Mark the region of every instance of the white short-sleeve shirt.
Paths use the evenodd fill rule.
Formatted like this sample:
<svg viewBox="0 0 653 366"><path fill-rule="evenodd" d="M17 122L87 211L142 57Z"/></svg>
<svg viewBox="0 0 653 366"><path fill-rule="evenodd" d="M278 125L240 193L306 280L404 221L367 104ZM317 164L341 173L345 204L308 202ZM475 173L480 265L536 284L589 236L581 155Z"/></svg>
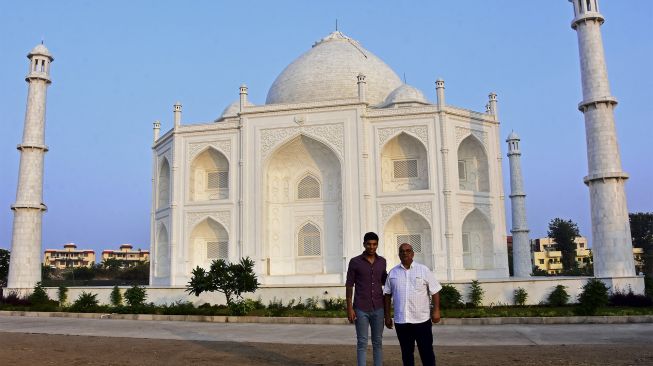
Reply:
<svg viewBox="0 0 653 366"><path fill-rule="evenodd" d="M423 323L431 318L430 305L430 297L440 291L442 287L428 267L413 261L409 269L404 268L401 263L391 269L388 275L384 288L384 294L391 294L394 305L394 319L395 323Z"/></svg>

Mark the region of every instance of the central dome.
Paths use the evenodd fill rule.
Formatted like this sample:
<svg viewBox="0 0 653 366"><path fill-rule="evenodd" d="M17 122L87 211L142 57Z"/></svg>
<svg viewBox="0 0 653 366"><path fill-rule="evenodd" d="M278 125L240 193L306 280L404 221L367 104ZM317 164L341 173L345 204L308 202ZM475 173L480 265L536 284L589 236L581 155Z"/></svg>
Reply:
<svg viewBox="0 0 653 366"><path fill-rule="evenodd" d="M393 70L380 59L365 49L356 41L337 31L330 34L313 45L312 49L302 55L288 66L284 70L276 79L268 92L266 104L294 103L309 102L354 98L358 97L357 76L361 72L366 76L367 88L367 101L373 105L382 103L387 95L403 83Z"/></svg>

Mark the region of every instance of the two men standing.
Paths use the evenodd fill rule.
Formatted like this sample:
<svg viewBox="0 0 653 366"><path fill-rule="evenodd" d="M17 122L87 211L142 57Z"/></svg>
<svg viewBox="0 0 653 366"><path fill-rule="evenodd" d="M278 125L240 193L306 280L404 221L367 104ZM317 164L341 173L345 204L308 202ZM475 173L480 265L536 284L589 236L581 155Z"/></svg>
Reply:
<svg viewBox="0 0 653 366"><path fill-rule="evenodd" d="M351 259L348 267L346 287L348 321L356 323L358 365L365 365L368 339L368 327L371 328L374 365L383 365L382 341L383 323L391 330L395 325L401 349L403 365L414 365L414 345L417 344L421 360L424 365L435 365L435 356L433 350L433 338L430 324L440 322L439 292L442 287L428 267L413 261L414 253L411 245L405 243L399 246L400 264L391 269L390 274L386 273L386 260L375 253L378 247L378 235L372 232L365 234L363 241L364 253ZM394 301L394 323L391 315L390 306ZM356 288L355 297L352 304L352 298L354 287Z"/></svg>

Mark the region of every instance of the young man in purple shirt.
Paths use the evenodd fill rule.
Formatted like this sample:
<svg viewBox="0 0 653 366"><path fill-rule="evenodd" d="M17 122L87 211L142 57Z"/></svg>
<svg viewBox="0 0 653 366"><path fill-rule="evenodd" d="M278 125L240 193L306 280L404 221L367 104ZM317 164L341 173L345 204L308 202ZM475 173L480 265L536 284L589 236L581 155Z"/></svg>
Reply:
<svg viewBox="0 0 653 366"><path fill-rule="evenodd" d="M387 275L385 259L376 253L378 246L378 235L373 232L367 232L363 239L364 252L350 260L347 273L346 288L347 312L349 323L355 323L357 338L357 362L359 366L366 365L366 356L368 341L368 326L371 330L371 339L373 347L373 358L375 366L383 365L382 340L384 321L384 297L382 287L386 280ZM355 296L352 304L352 298L355 289Z"/></svg>

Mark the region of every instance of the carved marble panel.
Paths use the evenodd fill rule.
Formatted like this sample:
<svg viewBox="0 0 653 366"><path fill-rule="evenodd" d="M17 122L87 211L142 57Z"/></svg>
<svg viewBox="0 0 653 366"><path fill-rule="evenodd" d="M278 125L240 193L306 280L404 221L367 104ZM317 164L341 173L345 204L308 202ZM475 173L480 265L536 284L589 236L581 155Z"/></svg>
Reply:
<svg viewBox="0 0 653 366"><path fill-rule="evenodd" d="M424 216L429 224L432 220L432 206L431 202L414 202L412 203L386 204L381 205L381 222L385 225L390 218L396 213L406 208L410 208Z"/></svg>
<svg viewBox="0 0 653 366"><path fill-rule="evenodd" d="M230 211L207 211L205 212L191 212L186 214L186 226L187 230L192 231L197 224L201 221L207 218L211 218L222 225L228 233L230 233L231 213Z"/></svg>
<svg viewBox="0 0 653 366"><path fill-rule="evenodd" d="M217 140L215 141L201 142L189 144L188 148L187 159L187 164L189 164L196 156L198 154L206 148L211 147L221 152L229 160L231 152L231 140Z"/></svg>
<svg viewBox="0 0 653 366"><path fill-rule="evenodd" d="M455 130L456 136L456 145L459 145L462 140L468 136L471 135L475 136L483 145L487 152L488 149L488 133L484 131L462 127L457 126Z"/></svg>
<svg viewBox="0 0 653 366"><path fill-rule="evenodd" d="M344 125L340 123L336 124L318 125L311 126L303 125L295 127L286 127L261 130L261 145L260 150L264 161L274 149L279 145L286 142L291 138L302 134L315 139L333 148L341 159L344 157Z"/></svg>
<svg viewBox="0 0 653 366"><path fill-rule="evenodd" d="M428 147L428 131L426 126L408 126L404 127L400 127L382 128L378 130L378 140L379 146L383 146L390 138L395 136L402 132L407 132L411 135L414 136L423 143L425 147Z"/></svg>

